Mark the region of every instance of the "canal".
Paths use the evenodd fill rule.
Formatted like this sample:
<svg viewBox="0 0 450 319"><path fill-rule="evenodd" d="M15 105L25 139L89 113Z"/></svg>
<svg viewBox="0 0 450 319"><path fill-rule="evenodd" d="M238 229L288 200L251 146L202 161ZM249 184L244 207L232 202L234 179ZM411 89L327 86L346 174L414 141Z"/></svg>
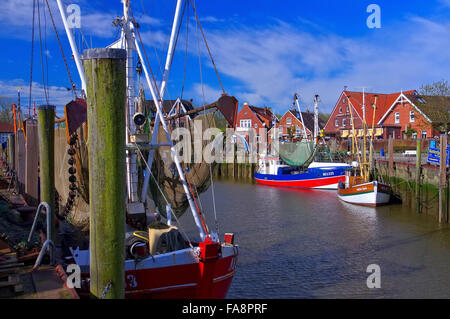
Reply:
<svg viewBox="0 0 450 319"><path fill-rule="evenodd" d="M335 191L324 191L278 188L225 180L214 181L217 216L221 238L225 232L234 232L241 250L235 275L227 298L450 298L450 226L439 226L435 219L429 216L416 214L405 206L397 205L374 208L361 207L343 203L338 200ZM368 289L366 282L368 276L367 267L372 264L379 265L381 272L381 288ZM215 225L211 188L201 196L201 204L207 212L206 217L210 226ZM179 221L189 237L195 237L195 227L188 211Z"/></svg>

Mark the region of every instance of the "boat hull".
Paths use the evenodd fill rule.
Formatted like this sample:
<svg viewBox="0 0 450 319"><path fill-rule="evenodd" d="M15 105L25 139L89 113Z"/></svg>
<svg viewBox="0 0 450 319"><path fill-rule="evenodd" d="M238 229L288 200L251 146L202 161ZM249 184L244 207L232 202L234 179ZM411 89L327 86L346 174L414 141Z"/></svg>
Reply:
<svg viewBox="0 0 450 319"><path fill-rule="evenodd" d="M154 263L152 258L142 261L143 265L132 266L127 259L125 266L125 299L222 299L226 297L228 291L235 273L238 251L237 246L227 245L222 245L219 254L206 255L202 257L201 250L198 259L190 248L183 251L164 254L168 256L154 256ZM82 285L77 291L81 298L90 298L89 275L89 264L82 268Z"/></svg>
<svg viewBox="0 0 450 319"><path fill-rule="evenodd" d="M316 168L308 169L308 171L296 174L277 174L279 175L255 173L255 180L259 183L264 185L299 188L318 189L337 189L339 182L343 182L345 179L345 167L334 168L326 167L322 168Z"/></svg>
<svg viewBox="0 0 450 319"><path fill-rule="evenodd" d="M358 205L369 206L379 206L384 205L389 203L391 195L391 189L389 186L375 182L369 182L371 183L358 184L344 189L338 188L338 198L343 201L349 203Z"/></svg>

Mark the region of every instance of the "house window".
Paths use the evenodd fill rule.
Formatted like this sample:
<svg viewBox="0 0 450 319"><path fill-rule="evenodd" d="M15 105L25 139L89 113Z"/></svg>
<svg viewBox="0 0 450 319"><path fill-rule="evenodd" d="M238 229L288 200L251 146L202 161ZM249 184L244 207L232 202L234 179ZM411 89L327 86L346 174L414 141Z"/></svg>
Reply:
<svg viewBox="0 0 450 319"><path fill-rule="evenodd" d="M292 120L289 116L286 120L286 124L290 125L292 122Z"/></svg>
<svg viewBox="0 0 450 319"><path fill-rule="evenodd" d="M349 113L349 107L347 105L346 110L346 112Z"/></svg>
<svg viewBox="0 0 450 319"><path fill-rule="evenodd" d="M421 134L422 138L422 139L426 139L427 137L427 131L426 130L422 130Z"/></svg>
<svg viewBox="0 0 450 319"><path fill-rule="evenodd" d="M279 134L282 134L283 133L283 129L281 125L279 128Z"/></svg>
<svg viewBox="0 0 450 319"><path fill-rule="evenodd" d="M413 132L412 135L412 139L417 139L417 132Z"/></svg>
<svg viewBox="0 0 450 319"><path fill-rule="evenodd" d="M345 127L346 125L346 118L343 118L342 122L342 126Z"/></svg>
<svg viewBox="0 0 450 319"><path fill-rule="evenodd" d="M414 112L415 111L410 111L410 115L408 116L410 116L410 120L408 121L413 122L415 121Z"/></svg>
<svg viewBox="0 0 450 319"><path fill-rule="evenodd" d="M335 119L335 126L338 127L339 125L339 119Z"/></svg>
<svg viewBox="0 0 450 319"><path fill-rule="evenodd" d="M342 113L342 107L339 108L339 113Z"/></svg>
<svg viewBox="0 0 450 319"><path fill-rule="evenodd" d="M395 123L400 123L400 116L399 112L396 112L395 115Z"/></svg>
<svg viewBox="0 0 450 319"><path fill-rule="evenodd" d="M300 134L300 127L298 126L296 126L296 134Z"/></svg>
<svg viewBox="0 0 450 319"><path fill-rule="evenodd" d="M258 124L256 122L254 126L256 128L258 128Z"/></svg>
<svg viewBox="0 0 450 319"><path fill-rule="evenodd" d="M240 127L243 128L250 128L251 126L251 120L249 119L245 119L247 120L240 120Z"/></svg>

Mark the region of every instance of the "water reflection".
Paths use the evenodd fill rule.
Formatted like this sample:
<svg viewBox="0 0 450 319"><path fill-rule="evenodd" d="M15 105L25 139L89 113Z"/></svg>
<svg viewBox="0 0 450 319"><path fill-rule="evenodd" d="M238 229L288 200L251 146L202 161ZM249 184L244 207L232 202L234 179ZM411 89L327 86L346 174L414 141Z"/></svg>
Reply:
<svg viewBox="0 0 450 319"><path fill-rule="evenodd" d="M217 213L221 233L234 232L241 248L237 271L229 292L228 298L424 298L437 297L450 298L450 273L447 268L450 263L450 232L448 226L441 226L428 216L414 214L406 207L397 205L375 208L351 205L338 200L335 191L312 190L281 188L224 181L215 182ZM366 282L367 276L366 267L374 263L380 265L382 273L382 289L367 289ZM203 207L208 208L207 219L212 222L211 198L209 191L202 196ZM188 213L180 219L184 228L193 233L197 232Z"/></svg>

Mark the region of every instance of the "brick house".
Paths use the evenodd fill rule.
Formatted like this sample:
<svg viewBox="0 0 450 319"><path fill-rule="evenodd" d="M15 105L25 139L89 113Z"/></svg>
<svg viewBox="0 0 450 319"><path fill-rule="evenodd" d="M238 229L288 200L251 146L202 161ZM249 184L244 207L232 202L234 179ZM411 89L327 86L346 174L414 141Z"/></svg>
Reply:
<svg viewBox="0 0 450 319"><path fill-rule="evenodd" d="M398 138L401 133L401 127L395 123L386 122L382 125L380 121L382 118L402 93L401 92L388 94L374 93L368 93L349 91L344 90L341 94L324 128L324 132L328 136L344 138L351 138L353 133L351 115L353 115L353 122L356 133L359 137L363 135L362 128L363 124L364 112L363 105L365 105L365 117L367 126L370 134L372 133L372 123L374 119L374 134L377 139L388 138L389 135L393 135ZM374 115L372 106L375 100L375 96L378 96ZM404 92L404 94L415 94L414 90Z"/></svg>
<svg viewBox="0 0 450 319"><path fill-rule="evenodd" d="M418 92L403 92L397 98L379 120L377 124L384 127L391 127L395 126L399 128L394 138L398 139L402 138L404 139L409 137L422 139L435 137L440 135L440 131L446 131L450 122L450 97L436 96L423 96L416 93Z"/></svg>
<svg viewBox="0 0 450 319"><path fill-rule="evenodd" d="M293 109L288 111L280 118L279 122L275 126L269 133L269 144L271 140L272 134L274 129L278 130L280 140L289 140L291 136L291 138L295 139L299 139L303 138L305 129L308 138L312 138L314 130L314 114L309 112L302 112L302 116L305 126L303 126L299 112L295 109ZM324 123L319 117L319 131L324 128Z"/></svg>
<svg viewBox="0 0 450 319"><path fill-rule="evenodd" d="M266 128L268 132L272 128L273 122L278 120L268 107L263 108L252 106L245 102L242 108L239 112L236 119L236 127L235 131L239 134L245 136L248 142L248 133L252 127L254 130L255 128L257 135L256 137L258 141L260 137L259 134L261 128Z"/></svg>

